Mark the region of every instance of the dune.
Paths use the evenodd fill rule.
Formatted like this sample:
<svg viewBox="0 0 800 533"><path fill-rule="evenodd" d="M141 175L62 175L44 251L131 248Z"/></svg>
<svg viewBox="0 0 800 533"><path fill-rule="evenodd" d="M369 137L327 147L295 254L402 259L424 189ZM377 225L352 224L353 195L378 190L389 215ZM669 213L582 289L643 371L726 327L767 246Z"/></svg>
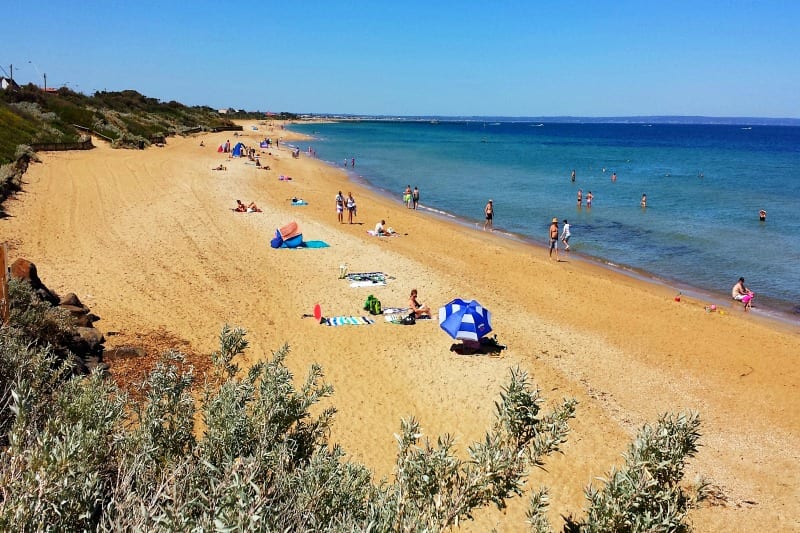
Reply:
<svg viewBox="0 0 800 533"><path fill-rule="evenodd" d="M331 439L342 444L352 460L365 463L378 477L391 475L401 418L416 416L428 436L451 432L463 450L489 427L497 397L513 366L526 369L549 400L575 396L580 404L564 451L530 474L529 487L551 487L551 523L561 526L560 514L582 514L584 486L617 464L636 430L665 412L691 408L702 414L702 446L686 477L705 475L717 487L719 497L691 513L692 524L699 531L772 531L800 529L800 364L800 336L796 325L769 321L732 303L713 313L705 312L705 303L685 296L676 303L672 287L635 278L562 253L562 262L549 261L546 250L404 207L399 199L386 198L349 180L343 172L302 154L295 159L287 142L304 148L310 142L286 130L248 122L239 137L230 132L169 139L166 146L142 150L113 150L97 139L92 151L45 153L26 173L24 191L5 204L10 217L0 222L1 240L10 242L10 260L21 256L35 263L44 282L58 293L75 292L99 317L110 348L143 336L172 338L181 348L207 361L224 323L248 330L250 363L289 343L288 365L301 378L312 361L321 364L336 393L329 401L338 409ZM454 297L477 300L492 311L494 331L507 347L498 357L457 355L449 350L452 342L433 319L402 327L379 319L373 325L328 327L302 316L319 304L324 316L361 315L367 294L375 294L385 307L405 307L412 288L434 311ZM482 509L463 530L523 530L527 498L515 498L506 510ZM327 249L271 249L269 243L277 227L296 221L306 240L325 240ZM244 159L230 159L215 148L227 139L256 147L264 136L282 139L280 148L259 149L263 170ZM383 271L392 277L385 286L353 288L338 276L344 263L351 272ZM355 195L358 207L357 224L337 223L334 199L339 190ZM402 235L379 239L366 234L381 218ZM233 213L237 199L262 207L261 213ZM308 206L291 206L292 197L305 199ZM222 163L228 170L211 170Z"/></svg>

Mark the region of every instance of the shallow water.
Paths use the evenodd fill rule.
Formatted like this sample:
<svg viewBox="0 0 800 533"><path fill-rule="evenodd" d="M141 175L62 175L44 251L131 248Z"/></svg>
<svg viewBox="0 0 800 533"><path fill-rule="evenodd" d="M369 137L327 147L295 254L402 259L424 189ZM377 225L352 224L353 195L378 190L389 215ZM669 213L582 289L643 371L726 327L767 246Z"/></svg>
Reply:
<svg viewBox="0 0 800 533"><path fill-rule="evenodd" d="M800 305L800 217L795 213L800 199L800 127L767 126L646 124L599 124L453 121L435 122L371 121L292 125L292 130L315 136L310 143L319 158L341 167L345 158L356 157L356 168L347 167L371 186L400 198L405 185L418 186L423 206L454 215L468 223L483 223L483 207L490 197L495 201L495 228L544 244L551 218L568 219L572 230L571 245L576 252L725 297L740 275L758 293L757 306L796 316ZM592 209L576 206L577 189L593 193ZM760 208L769 212L765 224L757 220ZM647 193L648 208L639 207L642 194ZM572 169L576 170L576 182L569 180Z"/></svg>

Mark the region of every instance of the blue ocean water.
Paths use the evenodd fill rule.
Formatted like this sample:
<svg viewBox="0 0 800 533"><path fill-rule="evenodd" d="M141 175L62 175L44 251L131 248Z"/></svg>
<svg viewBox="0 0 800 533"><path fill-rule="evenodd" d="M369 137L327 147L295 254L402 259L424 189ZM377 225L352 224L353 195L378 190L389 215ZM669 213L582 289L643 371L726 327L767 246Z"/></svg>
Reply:
<svg viewBox="0 0 800 533"><path fill-rule="evenodd" d="M472 224L483 222L483 208L490 197L495 204L495 229L544 244L552 217L570 220L574 252L724 298L741 275L758 294L758 307L796 317L800 308L800 127L779 126L441 121L365 121L292 125L290 129L314 136L310 143L319 158L341 167L345 158L356 157L356 167L349 169L373 187L399 198L406 185L419 187L423 206L450 214ZM591 209L575 205L578 189L595 196ZM760 208L768 212L766 223L757 219ZM640 208L641 194L647 194L647 209ZM577 181L569 179L574 168Z"/></svg>

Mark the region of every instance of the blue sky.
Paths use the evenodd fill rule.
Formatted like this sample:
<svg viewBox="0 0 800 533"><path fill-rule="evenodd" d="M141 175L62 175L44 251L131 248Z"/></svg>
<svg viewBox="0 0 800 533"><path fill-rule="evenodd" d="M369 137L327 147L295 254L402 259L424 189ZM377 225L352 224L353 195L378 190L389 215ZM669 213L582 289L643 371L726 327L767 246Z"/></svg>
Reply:
<svg viewBox="0 0 800 533"><path fill-rule="evenodd" d="M314 1L123 1L39 2L0 0L5 22L1 31L0 64L7 73L13 63L16 81L42 83L46 73L49 87L64 85L80 91L135 89L150 97L193 105L296 112L412 115L589 116L674 115L800 117L800 2L792 1L537 1Z"/></svg>

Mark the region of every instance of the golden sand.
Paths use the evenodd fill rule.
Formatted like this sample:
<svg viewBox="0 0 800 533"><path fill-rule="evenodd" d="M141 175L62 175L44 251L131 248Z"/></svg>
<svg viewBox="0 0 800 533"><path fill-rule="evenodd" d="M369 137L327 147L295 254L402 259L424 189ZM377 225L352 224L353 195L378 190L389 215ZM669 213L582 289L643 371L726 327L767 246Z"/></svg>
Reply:
<svg viewBox="0 0 800 533"><path fill-rule="evenodd" d="M287 362L300 379L312 361L322 364L336 392L331 402L338 410L331 438L380 477L391 475L401 417L416 416L429 436L450 432L463 450L489 426L498 394L513 365L528 370L547 398L576 397L580 402L564 454L548 459L545 470L532 471L529 485L551 487L551 522L559 528L562 514L583 514L583 486L618 463L636 429L665 412L691 408L702 413L702 447L687 476L702 474L719 487L725 499L692 512L692 522L698 531L772 531L800 529L800 370L800 335L796 326L769 323L735 305L707 314L703 303L684 296L678 304L671 288L645 282L566 256L557 264L540 249L405 208L400 201L385 198L348 181L344 173L303 155L295 160L284 145L261 157L269 172L215 151L227 139L255 146L264 137L292 139L290 132L247 122L240 138L226 132L169 140L167 146L139 151L110 149L99 140L93 151L48 153L27 171L23 193L5 203L11 217L0 222L0 239L11 242L10 259L24 257L35 263L44 282L58 293L74 292L101 318L96 327L121 334L108 337L107 348L138 332L162 331L185 341L197 352L212 353L223 324L246 327L251 345L247 355L253 361L288 343L292 351ZM500 357L455 355L436 319L407 327L379 321L370 326L326 327L302 316L319 303L325 316L360 315L363 301L371 291L387 306L405 307L412 287L435 310L454 297L475 298L492 311L494 331L508 348ZM523 530L527 498L516 498L505 511L479 510L467 530ZM329 249L271 249L268 244L277 227L296 220L307 240L325 240ZM352 288L337 276L344 262L351 272L383 271L395 278L382 288ZM337 224L334 201L337 191L352 191L358 203L358 224ZM382 218L403 236L377 239L365 233ZM263 213L232 213L236 199L259 204ZM305 198L309 206L291 207L291 197ZM222 162L227 171L210 170Z"/></svg>

